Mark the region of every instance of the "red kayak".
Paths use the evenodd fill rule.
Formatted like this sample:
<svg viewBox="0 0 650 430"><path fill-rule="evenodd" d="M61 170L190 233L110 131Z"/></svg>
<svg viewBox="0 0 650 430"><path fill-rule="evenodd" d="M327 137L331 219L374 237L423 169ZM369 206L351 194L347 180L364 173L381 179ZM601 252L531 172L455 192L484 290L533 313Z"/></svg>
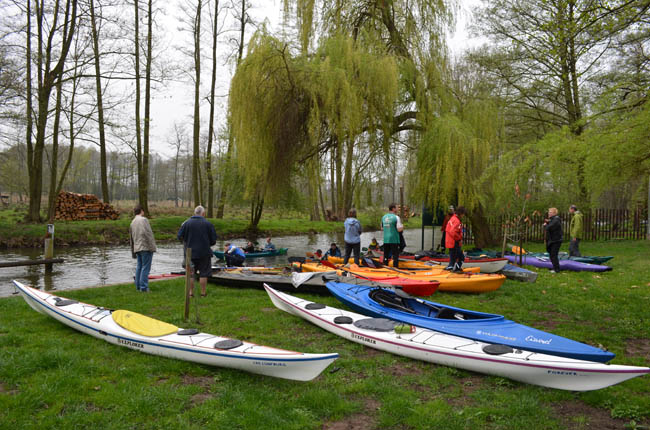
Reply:
<svg viewBox="0 0 650 430"><path fill-rule="evenodd" d="M375 277L363 275L365 276L357 276L362 279L368 279L380 283L398 286L401 286L404 291L411 295L424 296L430 296L436 292L440 284L438 281L434 281L410 279L398 277Z"/></svg>

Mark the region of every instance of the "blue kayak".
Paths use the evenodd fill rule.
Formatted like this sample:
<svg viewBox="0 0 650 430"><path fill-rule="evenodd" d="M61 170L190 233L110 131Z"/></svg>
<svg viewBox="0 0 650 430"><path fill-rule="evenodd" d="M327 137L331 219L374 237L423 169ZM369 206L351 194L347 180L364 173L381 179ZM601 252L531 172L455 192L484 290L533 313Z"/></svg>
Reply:
<svg viewBox="0 0 650 430"><path fill-rule="evenodd" d="M408 296L404 293L382 288L363 286L331 281L326 283L327 288L340 301L357 311L370 316L395 320L408 324L466 338L494 344L502 344L518 349L571 358L604 363L616 357L614 353L523 325L507 319L501 315L478 312L449 306Z"/></svg>
<svg viewBox="0 0 650 430"><path fill-rule="evenodd" d="M277 248L279 249L262 251L252 252L245 253L247 259L256 258L267 257L281 255L286 255L289 248ZM225 259L225 255L223 251L219 251L215 250L213 253L217 259L223 260Z"/></svg>

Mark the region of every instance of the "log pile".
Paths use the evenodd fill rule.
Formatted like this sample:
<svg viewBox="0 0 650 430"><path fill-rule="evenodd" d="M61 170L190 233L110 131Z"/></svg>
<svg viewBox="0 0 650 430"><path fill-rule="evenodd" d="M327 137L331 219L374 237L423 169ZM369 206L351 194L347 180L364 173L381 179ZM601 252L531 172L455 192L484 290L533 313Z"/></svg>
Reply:
<svg viewBox="0 0 650 430"><path fill-rule="evenodd" d="M116 220L119 216L119 211L115 210L111 205L101 202L95 195L89 194L80 194L63 191L61 191L57 197L56 206L55 220L107 220L105 219Z"/></svg>

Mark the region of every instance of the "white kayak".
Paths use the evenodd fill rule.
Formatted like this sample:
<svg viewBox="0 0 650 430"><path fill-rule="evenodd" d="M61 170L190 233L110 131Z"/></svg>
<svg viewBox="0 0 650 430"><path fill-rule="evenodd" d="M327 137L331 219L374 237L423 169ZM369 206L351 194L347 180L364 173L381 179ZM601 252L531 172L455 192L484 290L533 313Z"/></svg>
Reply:
<svg viewBox="0 0 650 430"><path fill-rule="evenodd" d="M526 383L563 390L582 391L601 389L650 372L650 368L607 364L548 355L513 349L506 346L485 343L412 326L404 326L391 320L374 318L309 301L277 291L265 285L265 289L276 307L292 314L299 316L332 333L369 347L420 360L508 378Z"/></svg>
<svg viewBox="0 0 650 430"><path fill-rule="evenodd" d="M283 350L199 332L194 329L180 329L172 325L133 312L121 310L113 311L109 309L62 298L13 281L16 287L27 303L35 310L50 316L62 323L82 332L114 344L150 354L210 365L237 369L259 374L293 380L306 381L314 379L337 358L339 354L312 354Z"/></svg>

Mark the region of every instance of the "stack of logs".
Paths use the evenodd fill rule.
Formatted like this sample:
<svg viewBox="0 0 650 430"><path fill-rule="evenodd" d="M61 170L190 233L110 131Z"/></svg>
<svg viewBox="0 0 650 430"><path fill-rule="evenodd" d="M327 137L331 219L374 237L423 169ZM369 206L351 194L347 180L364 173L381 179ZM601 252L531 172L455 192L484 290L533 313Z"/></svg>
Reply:
<svg viewBox="0 0 650 430"><path fill-rule="evenodd" d="M89 194L80 194L63 191L61 191L57 197L56 207L55 220L103 220L107 219L114 220L118 219L119 215L119 211L115 210L111 205L101 202L95 195Z"/></svg>

